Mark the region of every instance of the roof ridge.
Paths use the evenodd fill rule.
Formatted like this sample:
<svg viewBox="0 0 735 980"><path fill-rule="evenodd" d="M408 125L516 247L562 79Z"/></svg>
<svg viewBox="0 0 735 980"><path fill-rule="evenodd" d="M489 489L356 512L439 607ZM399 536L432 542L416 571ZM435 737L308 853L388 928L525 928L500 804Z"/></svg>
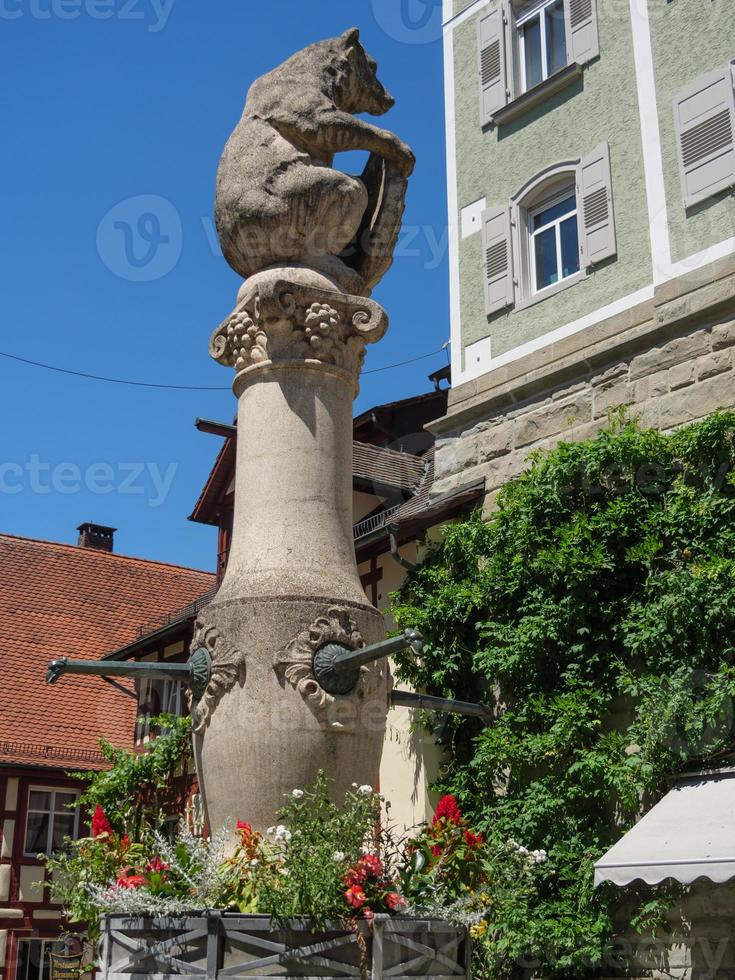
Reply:
<svg viewBox="0 0 735 980"><path fill-rule="evenodd" d="M103 556L105 560L110 559L154 566L158 568L169 568L201 575L205 575L215 578L217 573L175 563L105 551L92 548L82 548L77 545L40 539L0 532L0 541L6 539L68 551L78 554L99 556Z"/></svg>

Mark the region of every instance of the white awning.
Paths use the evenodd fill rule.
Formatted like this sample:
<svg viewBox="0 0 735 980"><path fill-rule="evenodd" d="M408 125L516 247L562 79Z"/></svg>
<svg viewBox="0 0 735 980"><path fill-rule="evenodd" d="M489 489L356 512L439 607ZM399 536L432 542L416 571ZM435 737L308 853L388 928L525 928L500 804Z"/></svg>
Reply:
<svg viewBox="0 0 735 980"><path fill-rule="evenodd" d="M637 879L654 885L669 877L687 885L701 876L717 883L723 883L735 878L735 770L726 770L713 775L698 775L682 780L595 864L595 886L606 880L623 887Z"/></svg>

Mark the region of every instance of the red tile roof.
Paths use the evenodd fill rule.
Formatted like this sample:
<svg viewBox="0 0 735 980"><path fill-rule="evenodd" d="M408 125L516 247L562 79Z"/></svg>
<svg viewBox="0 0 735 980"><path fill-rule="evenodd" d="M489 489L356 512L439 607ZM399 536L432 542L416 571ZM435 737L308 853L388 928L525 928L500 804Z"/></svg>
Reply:
<svg viewBox="0 0 735 980"><path fill-rule="evenodd" d="M0 762L68 768L98 768L98 736L103 735L117 745L130 745L135 715L135 702L96 677L66 676L50 687L43 682L47 665L53 658L97 659L135 639L143 625L161 615L192 602L213 586L216 577L206 572L79 547L0 534Z"/></svg>

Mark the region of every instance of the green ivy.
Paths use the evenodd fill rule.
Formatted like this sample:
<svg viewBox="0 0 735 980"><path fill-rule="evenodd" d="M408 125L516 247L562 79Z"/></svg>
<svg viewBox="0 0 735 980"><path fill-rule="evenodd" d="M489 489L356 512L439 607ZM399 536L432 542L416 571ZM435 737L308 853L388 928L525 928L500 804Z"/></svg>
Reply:
<svg viewBox="0 0 735 980"><path fill-rule="evenodd" d="M115 747L105 739L100 739L100 751L110 767L90 775L89 771L69 774L87 783L80 799L81 804L93 811L99 804L115 830L137 838L144 826L156 827L160 819L161 803L172 790L172 781L191 756L191 718L163 715L150 719L150 728L158 733L142 753Z"/></svg>
<svg viewBox="0 0 735 980"><path fill-rule="evenodd" d="M500 493L497 513L486 523L477 515L451 526L394 598L393 615L401 628L417 627L428 639L420 662L405 656L399 667L402 678L437 695L494 704L497 720L484 730L477 720L452 718L432 722L437 740L449 751L438 789L456 794L474 824L486 832L548 850L554 871L531 914L522 920L495 922L487 956L488 976L521 976L520 958L537 964L540 977L575 977L600 968L609 956L615 906L639 897L635 921L650 928L660 914L664 900L608 886L593 890L593 863L608 848L665 789L668 774L718 760L733 749L735 690L735 413L721 412L670 435L640 429L634 422L619 420L591 441L562 444L550 452L534 454L527 470Z"/></svg>

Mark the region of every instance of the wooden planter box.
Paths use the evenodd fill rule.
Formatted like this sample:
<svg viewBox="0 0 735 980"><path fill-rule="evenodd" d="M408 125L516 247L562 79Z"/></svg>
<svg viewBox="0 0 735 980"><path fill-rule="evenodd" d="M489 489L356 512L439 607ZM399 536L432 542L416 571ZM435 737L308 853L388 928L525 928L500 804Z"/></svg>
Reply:
<svg viewBox="0 0 735 980"><path fill-rule="evenodd" d="M211 912L154 919L113 913L103 917L100 971L105 980L121 980L133 977L182 977L237 980L257 977L300 978L351 978L368 977L372 980L431 977L437 980L470 979L470 946L467 930L440 920L426 920L376 915L371 929L361 922L360 935L368 952L364 970L357 936L340 924L332 924L323 931L314 931L308 919L291 921L287 927L273 929L268 916Z"/></svg>

